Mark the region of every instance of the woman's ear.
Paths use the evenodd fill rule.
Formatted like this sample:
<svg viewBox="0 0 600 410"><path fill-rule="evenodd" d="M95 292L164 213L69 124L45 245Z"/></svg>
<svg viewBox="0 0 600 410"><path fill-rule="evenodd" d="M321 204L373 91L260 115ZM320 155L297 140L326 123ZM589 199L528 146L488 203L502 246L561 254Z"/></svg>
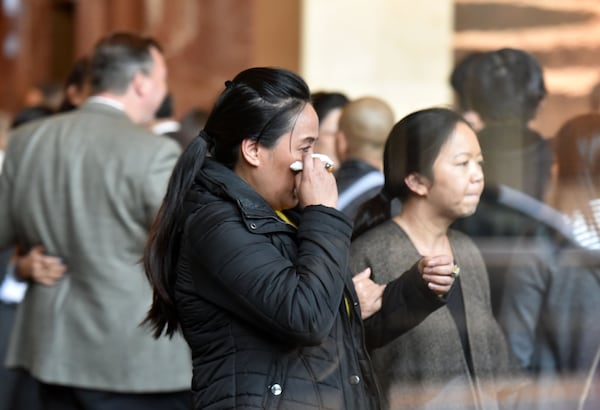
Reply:
<svg viewBox="0 0 600 410"><path fill-rule="evenodd" d="M249 164L253 166L260 166L259 147L258 143L254 140L246 138L242 142L240 146L241 154L245 161Z"/></svg>
<svg viewBox="0 0 600 410"><path fill-rule="evenodd" d="M428 193L430 185L429 180L425 177L416 173L412 173L406 177L405 177L404 181L405 183L411 191L420 196L424 196Z"/></svg>

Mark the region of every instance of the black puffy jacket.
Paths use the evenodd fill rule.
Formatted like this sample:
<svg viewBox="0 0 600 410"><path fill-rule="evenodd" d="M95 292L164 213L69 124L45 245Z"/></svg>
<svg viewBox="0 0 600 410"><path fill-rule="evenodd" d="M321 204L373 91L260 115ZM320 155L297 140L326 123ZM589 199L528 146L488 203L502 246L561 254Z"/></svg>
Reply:
<svg viewBox="0 0 600 410"><path fill-rule="evenodd" d="M186 199L185 226L182 237L175 290L175 298L183 333L192 350L193 360L192 390L195 409L376 409L380 407L380 398L367 350L367 345L378 346L412 327L443 303L429 291L415 270L386 288L382 311L366 322L366 332L360 317L360 309L348 269L351 223L340 211L324 206L308 206L297 217L297 229L281 220L262 198L248 185L230 170L215 162L207 159Z"/></svg>

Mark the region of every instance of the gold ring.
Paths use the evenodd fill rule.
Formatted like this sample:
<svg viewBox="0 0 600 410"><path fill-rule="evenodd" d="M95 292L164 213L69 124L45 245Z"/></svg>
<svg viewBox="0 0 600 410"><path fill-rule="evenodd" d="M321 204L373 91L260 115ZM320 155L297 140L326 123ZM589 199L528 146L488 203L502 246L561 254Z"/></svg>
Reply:
<svg viewBox="0 0 600 410"><path fill-rule="evenodd" d="M453 278L457 278L460 274L460 268L459 266L455 264L453 268L452 273Z"/></svg>
<svg viewBox="0 0 600 410"><path fill-rule="evenodd" d="M332 173L334 169L334 168L333 164L332 164L328 162L325 165L325 170L326 168L327 172Z"/></svg>

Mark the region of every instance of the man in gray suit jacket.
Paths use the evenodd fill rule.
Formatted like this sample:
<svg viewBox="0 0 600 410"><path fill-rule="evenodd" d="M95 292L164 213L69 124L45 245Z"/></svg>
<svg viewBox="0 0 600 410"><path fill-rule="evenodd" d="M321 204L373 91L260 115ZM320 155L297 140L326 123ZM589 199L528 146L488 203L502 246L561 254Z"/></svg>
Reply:
<svg viewBox="0 0 600 410"><path fill-rule="evenodd" d="M48 409L138 409L189 409L189 388L191 377L191 363L189 349L181 337L155 340L147 329L139 325L151 303L151 291L139 263L152 219L161 203L169 176L180 152L177 144L168 138L157 136L141 126L151 120L166 91L166 64L158 46L153 40L126 33L117 33L102 39L95 47L91 63L91 97L79 110L23 126L12 134L0 180L0 249L19 243L27 248L42 244L49 254L61 257L67 266L66 274L54 285L48 286L32 281L18 312L6 361L8 366L25 368L42 383L43 400Z"/></svg>

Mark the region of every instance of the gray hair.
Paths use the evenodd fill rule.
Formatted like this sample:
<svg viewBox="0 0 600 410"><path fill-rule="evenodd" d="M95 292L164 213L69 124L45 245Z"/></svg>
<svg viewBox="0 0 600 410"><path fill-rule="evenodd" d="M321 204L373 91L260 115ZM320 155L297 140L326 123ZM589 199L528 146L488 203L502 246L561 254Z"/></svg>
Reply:
<svg viewBox="0 0 600 410"><path fill-rule="evenodd" d="M90 71L91 90L92 94L96 94L109 91L118 94L124 94L135 75L139 71L149 75L154 65L150 51L153 47L160 50L158 43L151 38L139 36L135 34L122 32L112 34L100 40L95 47L91 60Z"/></svg>

